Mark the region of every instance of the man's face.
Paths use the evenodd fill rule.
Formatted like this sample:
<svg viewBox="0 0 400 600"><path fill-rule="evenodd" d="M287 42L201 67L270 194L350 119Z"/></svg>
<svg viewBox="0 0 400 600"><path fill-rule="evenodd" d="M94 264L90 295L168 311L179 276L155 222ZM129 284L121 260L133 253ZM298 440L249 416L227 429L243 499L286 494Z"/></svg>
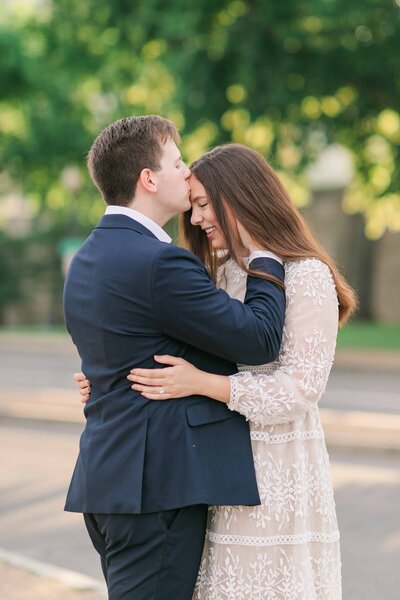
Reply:
<svg viewBox="0 0 400 600"><path fill-rule="evenodd" d="M190 170L182 160L180 152L174 141L170 137L162 147L163 149L161 160L161 169L154 172L157 185L158 197L158 201L160 206L166 213L170 212L170 216L187 211L190 207L190 189L188 181L190 174Z"/></svg>

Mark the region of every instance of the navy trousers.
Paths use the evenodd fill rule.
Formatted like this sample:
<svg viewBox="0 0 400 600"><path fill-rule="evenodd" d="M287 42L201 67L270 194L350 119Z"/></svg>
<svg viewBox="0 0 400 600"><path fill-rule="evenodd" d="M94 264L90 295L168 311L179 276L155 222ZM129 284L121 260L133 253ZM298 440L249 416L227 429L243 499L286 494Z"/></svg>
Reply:
<svg viewBox="0 0 400 600"><path fill-rule="evenodd" d="M103 572L108 586L109 600L191 600L198 572L204 541L207 516L207 505L195 505L187 507L153 513L137 514L84 514L85 523L93 544L100 556Z"/></svg>

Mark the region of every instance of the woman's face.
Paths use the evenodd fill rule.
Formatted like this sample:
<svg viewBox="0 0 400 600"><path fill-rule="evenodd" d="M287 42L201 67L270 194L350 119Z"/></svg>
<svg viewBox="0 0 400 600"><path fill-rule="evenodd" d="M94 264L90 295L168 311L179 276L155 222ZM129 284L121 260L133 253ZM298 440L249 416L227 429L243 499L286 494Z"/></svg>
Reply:
<svg viewBox="0 0 400 600"><path fill-rule="evenodd" d="M191 175L189 179L190 189L191 187L190 199L192 208L191 223L192 225L201 227L205 235L211 242L213 248L217 250L227 249L227 245L224 237L222 233L214 211L210 201L203 186L195 175Z"/></svg>

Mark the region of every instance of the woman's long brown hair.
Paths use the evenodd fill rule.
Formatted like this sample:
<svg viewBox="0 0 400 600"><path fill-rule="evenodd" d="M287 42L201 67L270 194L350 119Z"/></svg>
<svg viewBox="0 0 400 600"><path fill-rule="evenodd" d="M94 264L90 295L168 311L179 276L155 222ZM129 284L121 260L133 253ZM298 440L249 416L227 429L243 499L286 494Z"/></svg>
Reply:
<svg viewBox="0 0 400 600"><path fill-rule="evenodd" d="M254 150L240 144L226 144L217 147L196 160L191 166L192 173L204 187L212 205L222 233L227 243L228 255L234 259L244 270L257 276L263 276L248 269L243 261L241 243L231 215L235 216L260 246L278 255L285 261L296 261L308 258L317 258L328 266L332 274L337 291L339 307L339 324L343 324L355 310L357 305L356 295L339 271L334 261L318 242L300 212L295 208L277 175L266 160ZM191 211L187 211L181 218L181 243L192 251L206 266L215 280L218 267L223 261L199 227L190 223ZM280 282L270 275L265 277L279 284Z"/></svg>

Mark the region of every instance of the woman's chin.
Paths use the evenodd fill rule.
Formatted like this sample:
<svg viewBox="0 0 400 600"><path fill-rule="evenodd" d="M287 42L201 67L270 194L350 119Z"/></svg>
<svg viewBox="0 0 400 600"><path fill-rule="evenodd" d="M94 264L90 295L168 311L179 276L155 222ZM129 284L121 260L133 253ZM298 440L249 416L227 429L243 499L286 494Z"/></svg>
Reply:
<svg viewBox="0 0 400 600"><path fill-rule="evenodd" d="M211 242L212 248L215 250L225 250L227 249L227 245L224 240L217 239L213 240L212 238Z"/></svg>

